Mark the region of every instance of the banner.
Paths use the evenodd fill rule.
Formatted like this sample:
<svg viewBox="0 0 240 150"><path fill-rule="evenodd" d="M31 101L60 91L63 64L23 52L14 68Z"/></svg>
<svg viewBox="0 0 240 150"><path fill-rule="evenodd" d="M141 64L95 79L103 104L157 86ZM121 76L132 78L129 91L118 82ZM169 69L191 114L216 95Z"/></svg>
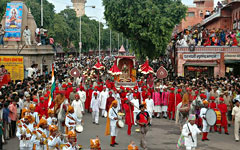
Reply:
<svg viewBox="0 0 240 150"><path fill-rule="evenodd" d="M183 59L188 60L207 60L216 59L220 59L221 58L220 54L183 54Z"/></svg>
<svg viewBox="0 0 240 150"><path fill-rule="evenodd" d="M21 33L22 21L23 3L7 3L6 14L5 30L4 41L21 41Z"/></svg>
<svg viewBox="0 0 240 150"><path fill-rule="evenodd" d="M224 59L227 60L240 60L240 54L238 53L229 54L231 53L225 53L224 55Z"/></svg>
<svg viewBox="0 0 240 150"><path fill-rule="evenodd" d="M10 73L11 80L23 80L24 78L24 69L23 56L0 56L0 66L3 65L4 65L6 70Z"/></svg>

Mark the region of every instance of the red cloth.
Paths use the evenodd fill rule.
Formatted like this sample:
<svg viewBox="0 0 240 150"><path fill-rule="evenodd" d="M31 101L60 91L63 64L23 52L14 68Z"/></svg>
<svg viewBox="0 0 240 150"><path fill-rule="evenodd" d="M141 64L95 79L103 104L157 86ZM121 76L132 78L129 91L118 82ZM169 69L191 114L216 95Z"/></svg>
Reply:
<svg viewBox="0 0 240 150"><path fill-rule="evenodd" d="M90 107L92 96L93 91L94 90L90 89L86 91L86 95L85 108L86 109L88 110Z"/></svg>
<svg viewBox="0 0 240 150"><path fill-rule="evenodd" d="M38 103L36 107L35 111L38 112L39 116L39 118L40 120L42 116L45 115L47 119L48 115L48 106L47 108L46 102L42 103Z"/></svg>
<svg viewBox="0 0 240 150"><path fill-rule="evenodd" d="M140 92L135 92L136 96L137 94L137 99L139 100L139 104L141 104L141 97Z"/></svg>
<svg viewBox="0 0 240 150"><path fill-rule="evenodd" d="M178 105L181 101L182 103L182 98L181 94L177 93L176 96L176 105Z"/></svg>
<svg viewBox="0 0 240 150"><path fill-rule="evenodd" d="M227 113L227 105L223 103L222 104L218 104L218 108L220 111L222 116L221 125L221 126L226 127L228 124L226 113Z"/></svg>
<svg viewBox="0 0 240 150"><path fill-rule="evenodd" d="M124 102L124 98L126 98L127 92L121 92L120 94L121 102L122 106L121 105L122 110L123 108L122 105L123 107Z"/></svg>
<svg viewBox="0 0 240 150"><path fill-rule="evenodd" d="M114 97L108 97L106 103L106 111L108 112L112 103L115 99Z"/></svg>
<svg viewBox="0 0 240 150"><path fill-rule="evenodd" d="M71 88L67 88L66 93L65 91L65 96L68 100L70 95L70 94L73 90L72 86Z"/></svg>
<svg viewBox="0 0 240 150"><path fill-rule="evenodd" d="M170 93L169 98L168 108L168 112L173 112L171 111L175 112L175 94L174 93Z"/></svg>
<svg viewBox="0 0 240 150"><path fill-rule="evenodd" d="M217 103L213 102L209 104L209 106L211 109L215 109L217 105L215 104Z"/></svg>
<svg viewBox="0 0 240 150"><path fill-rule="evenodd" d="M146 101L144 100L148 98L147 92L143 91L142 94L142 101Z"/></svg>
<svg viewBox="0 0 240 150"><path fill-rule="evenodd" d="M124 111L125 109L125 124L129 126L128 127L127 134L130 135L131 135L131 128L134 123L134 119L133 114L134 106L124 103L123 106Z"/></svg>
<svg viewBox="0 0 240 150"><path fill-rule="evenodd" d="M97 88L99 92L102 92L103 90L103 85L99 86Z"/></svg>

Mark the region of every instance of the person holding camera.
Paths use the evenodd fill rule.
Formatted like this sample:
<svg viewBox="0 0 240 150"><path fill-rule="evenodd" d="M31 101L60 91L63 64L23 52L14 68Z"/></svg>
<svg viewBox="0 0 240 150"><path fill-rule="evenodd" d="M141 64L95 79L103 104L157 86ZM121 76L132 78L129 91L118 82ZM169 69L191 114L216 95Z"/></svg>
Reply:
<svg viewBox="0 0 240 150"><path fill-rule="evenodd" d="M145 112L145 107L142 103L139 107L140 111L136 118L136 121L139 126L140 126L140 131L142 136L141 137L141 142L140 140L141 147L145 150L147 149L146 139L145 138L148 131L148 126L150 122L150 117L148 112L146 110Z"/></svg>

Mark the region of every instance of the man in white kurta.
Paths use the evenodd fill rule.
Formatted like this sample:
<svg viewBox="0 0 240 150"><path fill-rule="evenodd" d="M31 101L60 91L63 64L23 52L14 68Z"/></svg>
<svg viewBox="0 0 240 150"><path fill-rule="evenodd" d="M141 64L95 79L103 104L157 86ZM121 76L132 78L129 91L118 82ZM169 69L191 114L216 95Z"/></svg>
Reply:
<svg viewBox="0 0 240 150"><path fill-rule="evenodd" d="M102 112L101 111L101 115L102 117L106 117L106 115L104 115L105 113L107 98L109 97L109 93L105 90L107 89L105 87L102 92L100 94L100 108Z"/></svg>
<svg viewBox="0 0 240 150"><path fill-rule="evenodd" d="M86 92L85 92L83 87L80 87L80 91L78 91L79 97L80 95L80 100L82 103L83 108L85 108L86 94Z"/></svg>
<svg viewBox="0 0 240 150"><path fill-rule="evenodd" d="M98 126L99 122L99 118L100 104L100 99L98 97L97 92L94 92L94 96L92 98L91 102L90 107L92 111L92 117L93 123L97 124Z"/></svg>
<svg viewBox="0 0 240 150"><path fill-rule="evenodd" d="M203 101L204 106L205 107L201 108L200 112L200 116L202 119L202 126L203 124L202 133L203 131L202 141L206 140L210 140L207 138L208 132L209 134L210 127L207 122L206 119L206 115L208 108L208 101L206 100Z"/></svg>
<svg viewBox="0 0 240 150"><path fill-rule="evenodd" d="M31 44L31 32L29 28L27 27L29 26L26 26L23 32L23 34L25 41L26 46L32 45Z"/></svg>
<svg viewBox="0 0 240 150"><path fill-rule="evenodd" d="M30 112L29 114L34 118L34 123L36 126L39 122L39 116L38 112L35 112L35 105L34 104L30 104L29 106Z"/></svg>
<svg viewBox="0 0 240 150"><path fill-rule="evenodd" d="M32 150L33 146L31 139L32 133L34 129L33 124L31 124L29 123L31 119L31 116L26 116L24 117L24 121L23 123L18 125L16 135L20 141L20 150Z"/></svg>
<svg viewBox="0 0 240 150"><path fill-rule="evenodd" d="M152 98L151 99L151 94L148 94L148 98L146 100L145 98L146 106L147 110L150 116L150 124L152 124L152 118L154 111L154 102Z"/></svg>
<svg viewBox="0 0 240 150"><path fill-rule="evenodd" d="M119 101L118 102L118 105L117 108L119 112L121 109L120 105L121 107L121 99L119 94L117 90L114 90L113 98L114 96L115 100Z"/></svg>
<svg viewBox="0 0 240 150"><path fill-rule="evenodd" d="M137 94L134 93L133 96L134 98L130 101L134 106L133 115L134 113L134 124L137 125L136 121L136 117L140 111L138 108L139 108L139 100L137 98Z"/></svg>
<svg viewBox="0 0 240 150"><path fill-rule="evenodd" d="M234 125L234 133L236 142L239 142L239 135L240 121L240 100L236 99L238 100L235 100L235 105L232 111L232 117L233 115L232 121Z"/></svg>
<svg viewBox="0 0 240 150"><path fill-rule="evenodd" d="M49 135L47 143L48 145L48 150L55 150L60 148L60 145L64 143L63 137L58 133L58 129L56 125L51 125L49 126L50 136Z"/></svg>
<svg viewBox="0 0 240 150"><path fill-rule="evenodd" d="M184 137L184 144L186 148L186 150L195 150L195 149L197 146L197 135L201 133L201 132L195 123L196 117L194 114L190 114L192 115L189 115L189 119L187 123L185 124L184 125L182 130L182 134Z"/></svg>
<svg viewBox="0 0 240 150"><path fill-rule="evenodd" d="M71 107L72 105L74 109L78 119L82 120L83 115L84 113L84 109L82 101L80 101L80 98L78 94L75 95L75 101L74 99L71 105Z"/></svg>
<svg viewBox="0 0 240 150"><path fill-rule="evenodd" d="M110 108L108 116L110 120L110 128L111 142L110 146L114 147L114 146L119 144L115 142L116 137L118 133L118 130L116 124L118 120L118 114L117 116L118 111L117 106L118 105L116 100L115 99L112 103L112 107Z"/></svg>

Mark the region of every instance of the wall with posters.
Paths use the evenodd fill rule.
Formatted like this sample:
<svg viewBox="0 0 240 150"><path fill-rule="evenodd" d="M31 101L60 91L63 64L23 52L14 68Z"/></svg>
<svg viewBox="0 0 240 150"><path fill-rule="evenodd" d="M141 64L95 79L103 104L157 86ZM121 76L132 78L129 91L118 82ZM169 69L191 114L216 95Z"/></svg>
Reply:
<svg viewBox="0 0 240 150"><path fill-rule="evenodd" d="M7 3L6 12L5 28L5 32L4 41L21 41L21 31L22 23L23 7L23 3Z"/></svg>
<svg viewBox="0 0 240 150"><path fill-rule="evenodd" d="M0 65L4 65L6 70L10 73L11 80L23 80L24 78L24 60L23 56L0 56Z"/></svg>

